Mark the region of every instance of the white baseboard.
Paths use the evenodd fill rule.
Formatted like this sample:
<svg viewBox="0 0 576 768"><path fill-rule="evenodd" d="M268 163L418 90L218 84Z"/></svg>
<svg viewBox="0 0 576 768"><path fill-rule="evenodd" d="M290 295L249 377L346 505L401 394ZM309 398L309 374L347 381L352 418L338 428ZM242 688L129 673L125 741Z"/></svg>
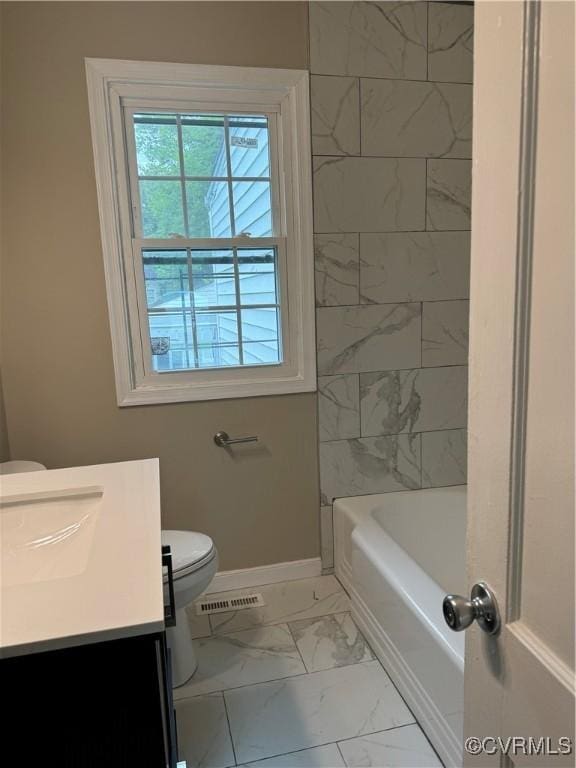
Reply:
<svg viewBox="0 0 576 768"><path fill-rule="evenodd" d="M321 561L319 557L302 560L273 564L251 568L218 572L215 576L206 593L210 594L218 592L242 589L287 581L320 576L322 571Z"/></svg>

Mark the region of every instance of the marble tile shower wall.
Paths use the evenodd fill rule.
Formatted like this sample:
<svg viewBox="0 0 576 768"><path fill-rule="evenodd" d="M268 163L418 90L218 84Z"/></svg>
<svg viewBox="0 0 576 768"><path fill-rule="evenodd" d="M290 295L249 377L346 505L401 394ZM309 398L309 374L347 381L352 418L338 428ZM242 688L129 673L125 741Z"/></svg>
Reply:
<svg viewBox="0 0 576 768"><path fill-rule="evenodd" d="M471 167L473 6L439 2L315 2L310 2L311 83L320 450L322 549L324 567L333 567L331 502L337 497L459 484L466 482L466 419Z"/></svg>

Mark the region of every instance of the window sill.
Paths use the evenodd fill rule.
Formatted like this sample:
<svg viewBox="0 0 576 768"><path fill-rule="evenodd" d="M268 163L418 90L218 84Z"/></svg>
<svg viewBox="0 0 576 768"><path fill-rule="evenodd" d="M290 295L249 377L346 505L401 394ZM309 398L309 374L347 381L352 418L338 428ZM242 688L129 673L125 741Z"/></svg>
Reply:
<svg viewBox="0 0 576 768"><path fill-rule="evenodd" d="M235 399L249 397L292 394L316 391L316 379L312 375L307 378L297 376L270 380L255 379L238 382L232 382L192 384L176 386L144 385L128 389L118 387L118 403L119 407L165 404L183 402L203 401L221 399Z"/></svg>

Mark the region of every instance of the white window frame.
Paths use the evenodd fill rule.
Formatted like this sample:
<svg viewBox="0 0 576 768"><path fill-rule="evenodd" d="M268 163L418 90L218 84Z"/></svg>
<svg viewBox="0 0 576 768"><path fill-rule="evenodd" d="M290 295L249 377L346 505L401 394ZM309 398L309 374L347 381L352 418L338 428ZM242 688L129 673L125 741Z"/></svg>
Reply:
<svg viewBox="0 0 576 768"><path fill-rule="evenodd" d="M308 71L91 59L85 60L101 232L118 405L125 406L306 392L316 390L316 369L309 85ZM139 260L134 258L130 183L123 114L125 109L228 110L233 109L274 115L269 133L278 159L277 212L278 258L283 358L281 364L159 372L151 370L149 329L142 306L143 276ZM246 246L267 246L265 238L246 238ZM174 239L174 247L184 247L193 241Z"/></svg>

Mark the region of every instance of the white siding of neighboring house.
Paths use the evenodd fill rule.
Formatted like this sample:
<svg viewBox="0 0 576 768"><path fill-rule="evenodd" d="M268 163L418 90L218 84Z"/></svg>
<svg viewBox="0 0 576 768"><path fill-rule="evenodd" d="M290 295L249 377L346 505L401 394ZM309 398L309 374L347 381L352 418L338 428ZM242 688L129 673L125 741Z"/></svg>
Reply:
<svg viewBox="0 0 576 768"><path fill-rule="evenodd" d="M253 237L271 236L272 232L270 190L269 181L232 181L236 232L248 232ZM245 363L277 362L277 346L263 340L278 336L276 313L266 309L245 309L242 313L242 329L244 341L250 343L245 349ZM230 127L230 136L257 138L258 148L231 145L230 152L233 175L245 177L269 176L268 130L242 127ZM210 214L211 237L229 236L229 206L227 185L216 183L210 186L206 199ZM254 303L267 303L269 287L267 279L258 274L242 277L242 293L250 293ZM236 321L231 317L218 322L221 341L233 341L236 337ZM226 157L224 149L216 160L214 176L226 176ZM262 300L257 299L259 293L265 294Z"/></svg>

